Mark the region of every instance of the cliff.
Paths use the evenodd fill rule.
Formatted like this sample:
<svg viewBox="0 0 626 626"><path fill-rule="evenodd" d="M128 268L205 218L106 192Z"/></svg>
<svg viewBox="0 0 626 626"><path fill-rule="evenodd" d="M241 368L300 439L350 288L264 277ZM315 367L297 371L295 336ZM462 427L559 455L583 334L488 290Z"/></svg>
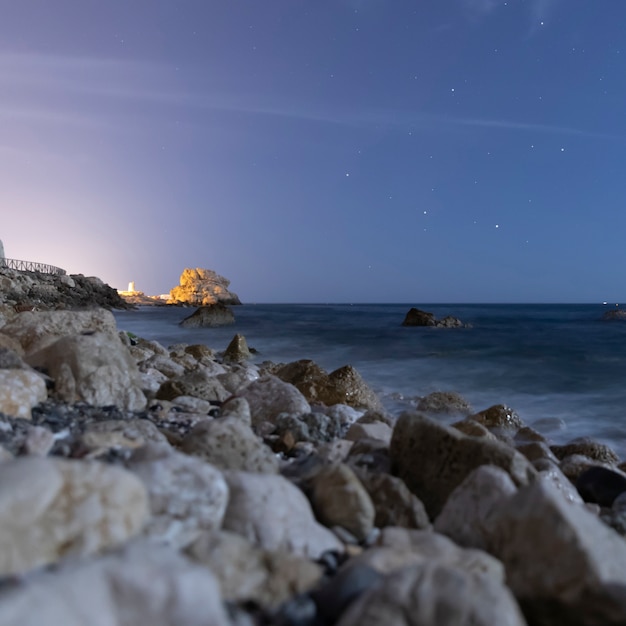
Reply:
<svg viewBox="0 0 626 626"><path fill-rule="evenodd" d="M237 305L241 304L237 295L229 290L230 281L212 270L199 268L186 268L180 278L180 284L171 290L168 304L185 304L197 306L205 306L218 303L229 305Z"/></svg>

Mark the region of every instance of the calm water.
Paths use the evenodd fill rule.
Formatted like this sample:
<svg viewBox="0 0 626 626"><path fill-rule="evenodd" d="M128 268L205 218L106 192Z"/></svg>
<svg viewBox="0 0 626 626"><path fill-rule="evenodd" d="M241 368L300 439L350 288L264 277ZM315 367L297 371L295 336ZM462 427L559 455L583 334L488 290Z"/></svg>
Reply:
<svg viewBox="0 0 626 626"><path fill-rule="evenodd" d="M235 306L236 325L214 329L182 329L177 323L194 309L146 307L133 312L115 312L119 328L168 345L175 343L202 343L222 351L236 332L244 334L250 346L260 351L256 361L286 362L309 357L329 371L348 363L354 366L382 398L389 411L399 412L423 395L436 390L453 390L463 394L477 410L502 402L514 408L529 425L541 418L562 418L567 428L543 432L559 443L581 435L591 435L612 445L626 458L626 321L602 321L605 306L595 305L418 305L440 317L451 313L474 326L468 329L407 328L400 325L411 305L400 304L334 305L260 305Z"/></svg>

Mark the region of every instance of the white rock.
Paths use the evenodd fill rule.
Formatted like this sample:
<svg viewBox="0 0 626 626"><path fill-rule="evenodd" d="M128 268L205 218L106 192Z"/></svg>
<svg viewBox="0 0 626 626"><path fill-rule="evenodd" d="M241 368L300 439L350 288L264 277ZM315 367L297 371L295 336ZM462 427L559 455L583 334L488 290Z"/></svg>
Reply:
<svg viewBox="0 0 626 626"><path fill-rule="evenodd" d="M357 441L360 439L372 439L377 440L389 445L390 443L393 431L389 425L380 421L368 423L365 424L357 422L351 425L345 436L346 440Z"/></svg>
<svg viewBox="0 0 626 626"><path fill-rule="evenodd" d="M43 378L33 371L22 369L0 369L0 412L10 416L31 419L31 408L47 399L47 390Z"/></svg>

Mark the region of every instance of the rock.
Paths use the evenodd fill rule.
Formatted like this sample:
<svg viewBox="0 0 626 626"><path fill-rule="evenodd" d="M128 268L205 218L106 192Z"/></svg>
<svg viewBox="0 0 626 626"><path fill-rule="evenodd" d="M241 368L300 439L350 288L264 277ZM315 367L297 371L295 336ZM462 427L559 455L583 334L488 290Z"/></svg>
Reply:
<svg viewBox="0 0 626 626"><path fill-rule="evenodd" d="M579 476L592 467L600 466L617 472L617 468L612 464L601 462L579 454L572 454L562 459L559 466L564 475L574 484L577 482Z"/></svg>
<svg viewBox="0 0 626 626"><path fill-rule="evenodd" d="M300 441L321 442L329 442L338 437L341 432L341 425L337 419L334 420L330 417L322 413L309 413L298 416L287 413L280 413L275 420L275 429L274 433L280 437L289 432L294 439L294 442Z"/></svg>
<svg viewBox="0 0 626 626"><path fill-rule="evenodd" d="M311 500L317 518L328 527L341 526L354 535L358 541L364 540L371 531L373 527L376 512L370 496L350 467L344 464L338 464L323 468L315 477L312 484Z"/></svg>
<svg viewBox="0 0 626 626"><path fill-rule="evenodd" d="M247 400L250 407L253 425L266 421L274 423L277 416L282 413L288 413L298 416L311 412L311 407L302 394L292 385L283 381L273 375L266 375L249 384L239 395Z"/></svg>
<svg viewBox="0 0 626 626"><path fill-rule="evenodd" d="M10 336L19 342L27 355L42 349L57 341L60 337L99 332L106 334L111 342L119 342L115 319L110 311L102 309L94 309L83 311L27 311L18 314L4 326L0 330L0 332Z"/></svg>
<svg viewBox="0 0 626 626"><path fill-rule="evenodd" d="M181 548L191 543L201 534L220 528L226 509L229 490L222 474L218 469L193 457L173 451L167 446L152 444L136 451L127 463L127 467L140 478L148 491L151 517L144 530L144 534L153 539Z"/></svg>
<svg viewBox="0 0 626 626"><path fill-rule="evenodd" d="M230 366L229 371L216 376L221 383L231 394L235 394L241 391L250 383L259 378L258 370L253 366L238 364L234 364Z"/></svg>
<svg viewBox="0 0 626 626"><path fill-rule="evenodd" d="M622 320L626 319L626 311L621 309L616 308L616 309L606 311L601 318L604 320Z"/></svg>
<svg viewBox="0 0 626 626"><path fill-rule="evenodd" d="M229 362L238 363L244 361L252 356L244 336L238 333L233 338L224 352L223 358L225 362Z"/></svg>
<svg viewBox="0 0 626 626"><path fill-rule="evenodd" d="M44 348L27 356L28 363L47 372L55 380L55 395L64 402L73 403L81 401L97 406L115 405L132 410L140 410L146 406L146 398L141 389L141 382L137 367L117 336L112 340L109 334L102 332L96 332L92 334L65 336Z"/></svg>
<svg viewBox="0 0 626 626"><path fill-rule="evenodd" d="M458 414L469 415L471 412L471 407L468 401L464 399L461 395L455 392L446 392L438 391L433 392L422 398L420 400L416 408L420 411L437 414Z"/></svg>
<svg viewBox="0 0 626 626"><path fill-rule="evenodd" d="M44 458L29 456L0 464L0 575L17 574L56 561L65 556L91 554L120 544L140 531L148 515L148 504L146 492L140 480L129 472L123 469L94 462L69 461L50 457Z"/></svg>
<svg viewBox="0 0 626 626"><path fill-rule="evenodd" d="M341 463L346 460L354 442L341 439L336 439L318 446L318 456L326 463L332 464L333 463Z"/></svg>
<svg viewBox="0 0 626 626"><path fill-rule="evenodd" d="M233 531L245 537L258 547L271 551L286 550L292 554L304 556L317 560L325 551L334 551L343 552L343 546L330 531L316 522L310 504L302 492L283 477L278 475L237 472L226 472L225 476L230 489L230 497L223 525L223 529Z"/></svg>
<svg viewBox="0 0 626 626"><path fill-rule="evenodd" d="M182 441L181 448L186 453L199 457L221 469L226 469L266 473L278 473L278 460L269 448L255 435L250 426L242 420L235 417L214 419L200 422L194 426Z"/></svg>
<svg viewBox="0 0 626 626"><path fill-rule="evenodd" d="M179 285L170 290L170 298L167 304L187 304L204 306L219 303L224 304L237 305L241 304L238 296L228 290L230 281L212 270L199 268L186 268L181 275Z"/></svg>
<svg viewBox="0 0 626 626"><path fill-rule="evenodd" d="M516 445L516 449L525 456L528 460L532 462L540 459L544 459L552 462L558 465L558 460L552 452L547 444L543 442L535 441L536 442L525 443Z"/></svg>
<svg viewBox="0 0 626 626"><path fill-rule="evenodd" d="M510 429L516 431L525 426L517 413L512 409L506 405L498 404L471 416L471 419L479 423L489 429L494 428Z"/></svg>
<svg viewBox="0 0 626 626"><path fill-rule="evenodd" d="M549 462L543 461L543 468L538 461L535 466L539 470L537 478L538 481L549 482L559 490L567 502L583 505L584 501L572 483L561 471L558 467Z"/></svg>
<svg viewBox="0 0 626 626"><path fill-rule="evenodd" d="M192 413L200 415L208 415L217 409L210 401L191 396L176 396L172 401L172 404L179 410L186 413Z"/></svg>
<svg viewBox="0 0 626 626"><path fill-rule="evenodd" d="M208 568L194 564L170 548L133 542L122 550L94 560L71 561L54 570L37 573L25 582L0 591L0 624L26 626L59 625L68 626L127 626L145 624L152 626L232 626L222 606L218 582Z"/></svg>
<svg viewBox="0 0 626 626"><path fill-rule="evenodd" d="M402 324L404 326L416 326L439 327L451 328L466 327L466 324L457 318L452 316L447 316L441 319L437 319L433 313L423 311L416 308L411 308L407 313Z"/></svg>
<svg viewBox="0 0 626 626"><path fill-rule="evenodd" d="M422 503L416 496L411 493L402 480L389 474L357 470L357 475L370 496L375 509L375 516L374 523L376 527L396 526L408 528L426 529L430 527L429 519Z"/></svg>
<svg viewBox="0 0 626 626"><path fill-rule="evenodd" d="M220 415L223 418L233 418L238 419L251 427L252 421L250 407L247 400L245 398L237 397L231 397L222 404Z"/></svg>
<svg viewBox="0 0 626 626"><path fill-rule="evenodd" d="M594 460L612 465L617 465L620 461L619 457L610 447L605 444L595 441L590 438L584 437L575 439L567 444L563 445L552 445L551 449L558 459L562 460L566 457L572 455L582 455Z"/></svg>
<svg viewBox="0 0 626 626"><path fill-rule="evenodd" d="M487 550L492 530L494 513L502 504L516 493L517 489L509 474L499 467L484 465L472 471L459 486L452 491L440 514L436 518L434 527L437 532L447 536L460 546Z"/></svg>
<svg viewBox="0 0 626 626"><path fill-rule="evenodd" d="M350 427L345 435L345 438L350 441L358 441L362 439L371 439L379 441L387 446L390 444L392 433L392 428L385 422L362 423L358 421L351 425Z"/></svg>
<svg viewBox="0 0 626 626"><path fill-rule="evenodd" d="M160 354L156 354L144 360L141 364L141 369L145 371L150 368L155 369L169 378L174 377L183 376L185 373L185 367L175 362L172 358Z"/></svg>
<svg viewBox="0 0 626 626"><path fill-rule="evenodd" d="M170 400L174 400L180 396L189 396L202 399L207 401L220 402L225 400L230 397L229 393L222 385L217 378L209 376L201 370L195 370L182 376L171 379L163 383L156 394L157 399Z"/></svg>
<svg viewBox="0 0 626 626"><path fill-rule="evenodd" d="M623 474L604 467L595 466L589 468L581 474L576 481L576 488L585 502L596 503L605 507L611 507L616 498L626 491L626 478Z"/></svg>
<svg viewBox="0 0 626 626"><path fill-rule="evenodd" d="M546 481L539 481L522 489L502 506L498 513L490 550L505 564L508 583L523 607L530 623L567 624L573 626L592 624L614 625L626 623L626 544L623 539L582 506L568 502L555 486Z"/></svg>
<svg viewBox="0 0 626 626"><path fill-rule="evenodd" d="M396 474L406 483L409 488L423 503L432 519L439 514L451 492L475 469L481 465L494 465L507 471L516 485L525 485L536 475L536 471L525 457L501 442L467 436L454 429L440 424L418 413L405 412L399 417L393 432L390 448L391 462Z"/></svg>
<svg viewBox="0 0 626 626"><path fill-rule="evenodd" d="M234 324L235 320L234 315L230 309L221 303L218 303L200 307L192 314L182 320L179 325L185 328L193 328L214 327Z"/></svg>
<svg viewBox="0 0 626 626"><path fill-rule="evenodd" d="M525 626L525 621L513 596L503 584L490 577L474 576L438 563L422 563L391 573L379 584L360 596L348 609L337 622L337 626L446 626L457 626L464 624L475 626Z"/></svg>
<svg viewBox="0 0 626 626"><path fill-rule="evenodd" d="M31 419L31 409L39 403L45 401L48 395L45 382L42 377L33 371L22 369L0 369L0 412L8 416Z"/></svg>
<svg viewBox="0 0 626 626"><path fill-rule="evenodd" d="M483 437L487 439L493 440L497 439L494 434L490 432L487 428L478 422L468 417L460 421L453 423L451 426L464 434L474 437Z"/></svg>
<svg viewBox="0 0 626 626"><path fill-rule="evenodd" d="M48 455L54 444L54 434L47 428L39 426L27 426L26 436L24 440L22 451L23 454L44 457Z"/></svg>
<svg viewBox="0 0 626 626"><path fill-rule="evenodd" d="M256 548L244 537L228 531L219 531L199 537L186 551L192 559L209 567L219 580L223 599L233 602L254 602L271 610L290 599L294 594L303 593L318 583L322 576L322 568L305 558L282 551L273 552Z"/></svg>
<svg viewBox="0 0 626 626"><path fill-rule="evenodd" d="M167 445L167 439L152 422L146 419L136 419L134 420L108 420L93 422L86 425L80 440L85 447L91 450L114 448L124 448L133 449L141 447L149 443L158 443Z"/></svg>

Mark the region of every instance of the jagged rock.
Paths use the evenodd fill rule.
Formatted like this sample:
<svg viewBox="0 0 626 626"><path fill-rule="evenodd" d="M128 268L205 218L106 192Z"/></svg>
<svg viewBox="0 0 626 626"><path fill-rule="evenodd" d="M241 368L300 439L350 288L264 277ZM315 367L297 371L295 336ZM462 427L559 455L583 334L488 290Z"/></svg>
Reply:
<svg viewBox="0 0 626 626"><path fill-rule="evenodd" d="M423 503L432 519L438 515L451 492L475 469L481 465L496 465L509 473L515 484L524 486L536 475L536 471L525 457L510 447L498 441L466 436L457 430L443 425L418 413L405 412L397 419L390 446L391 461L396 474L403 479L409 488Z"/></svg>
<svg viewBox="0 0 626 626"><path fill-rule="evenodd" d="M498 404L473 415L469 417L489 429L495 428L510 429L516 431L525 426L518 414L512 409L506 405Z"/></svg>
<svg viewBox="0 0 626 626"><path fill-rule="evenodd" d="M326 551L333 551L343 552L343 546L332 532L316 522L309 502L301 491L289 481L279 475L238 472L225 472L225 477L230 489L230 496L226 513L223 523L223 528L237 533L245 537L255 545L267 550L274 551L283 549L297 555L307 556L312 559L317 559Z"/></svg>
<svg viewBox="0 0 626 626"><path fill-rule="evenodd" d="M152 444L136 451L128 461L127 467L142 480L148 492L151 516L144 530L144 534L151 538L180 548L188 545L200 535L220 527L225 514L229 490L221 472L213 466L198 459L172 450L168 445Z"/></svg>
<svg viewBox="0 0 626 626"><path fill-rule="evenodd" d="M238 332L233 338L226 349L223 356L224 361L238 363L244 361L252 356L247 344L245 337Z"/></svg>
<svg viewBox="0 0 626 626"><path fill-rule="evenodd" d="M227 325L231 325L236 321L233 313L228 307L221 303L216 303L199 307L195 312L181 321L179 325L185 328L191 328L214 327Z"/></svg>
<svg viewBox="0 0 626 626"><path fill-rule="evenodd" d="M449 392L437 391L429 394L421 399L416 407L418 411L422 411L430 413L441 414L458 414L469 415L471 412L471 406L468 401L464 399L461 395L455 392Z"/></svg>
<svg viewBox="0 0 626 626"><path fill-rule="evenodd" d="M224 304L237 305L241 304L238 296L228 290L230 281L212 270L199 268L186 268L181 275L179 285L170 290L170 298L167 303L199 305L204 306L219 303Z"/></svg>
<svg viewBox="0 0 626 626"><path fill-rule="evenodd" d="M61 625L66 626L126 626L142 624L153 626L231 626L221 601L219 585L215 577L207 567L196 565L172 549L140 542L133 542L122 550L97 559L69 561L53 571L44 571L31 576L27 582L9 587L0 592L0 624L23 626Z"/></svg>
<svg viewBox="0 0 626 626"><path fill-rule="evenodd" d="M433 313L423 311L413 307L408 311L402 324L404 326L416 326L439 327L451 328L466 327L466 324L457 318L452 316L447 316L441 319L437 319Z"/></svg>
<svg viewBox="0 0 626 626"><path fill-rule="evenodd" d="M148 503L146 491L140 480L131 473L123 469L94 462L70 461L49 457L45 458L27 456L0 464L0 575L17 574L55 561L67 555L87 555L120 544L140 531L148 515Z"/></svg>
<svg viewBox="0 0 626 626"><path fill-rule="evenodd" d="M47 372L55 382L55 395L64 402L72 403L83 401L96 406L116 405L133 410L141 410L146 404L146 398L142 391L142 385L137 367L126 349L116 336L113 341L108 333L96 332L92 334L65 336L44 348L27 356L28 363Z"/></svg>
<svg viewBox="0 0 626 626"><path fill-rule="evenodd" d="M182 441L181 448L186 453L199 457L221 469L239 470L251 472L272 473L278 473L278 460L272 452L254 433L249 425L242 420L235 417L227 417L214 420L207 420L200 422L194 426Z"/></svg>
<svg viewBox="0 0 626 626"><path fill-rule="evenodd" d="M31 409L39 403L47 399L47 392L46 385L42 377L35 372L23 369L0 369L0 412L8 416L31 419Z"/></svg>

